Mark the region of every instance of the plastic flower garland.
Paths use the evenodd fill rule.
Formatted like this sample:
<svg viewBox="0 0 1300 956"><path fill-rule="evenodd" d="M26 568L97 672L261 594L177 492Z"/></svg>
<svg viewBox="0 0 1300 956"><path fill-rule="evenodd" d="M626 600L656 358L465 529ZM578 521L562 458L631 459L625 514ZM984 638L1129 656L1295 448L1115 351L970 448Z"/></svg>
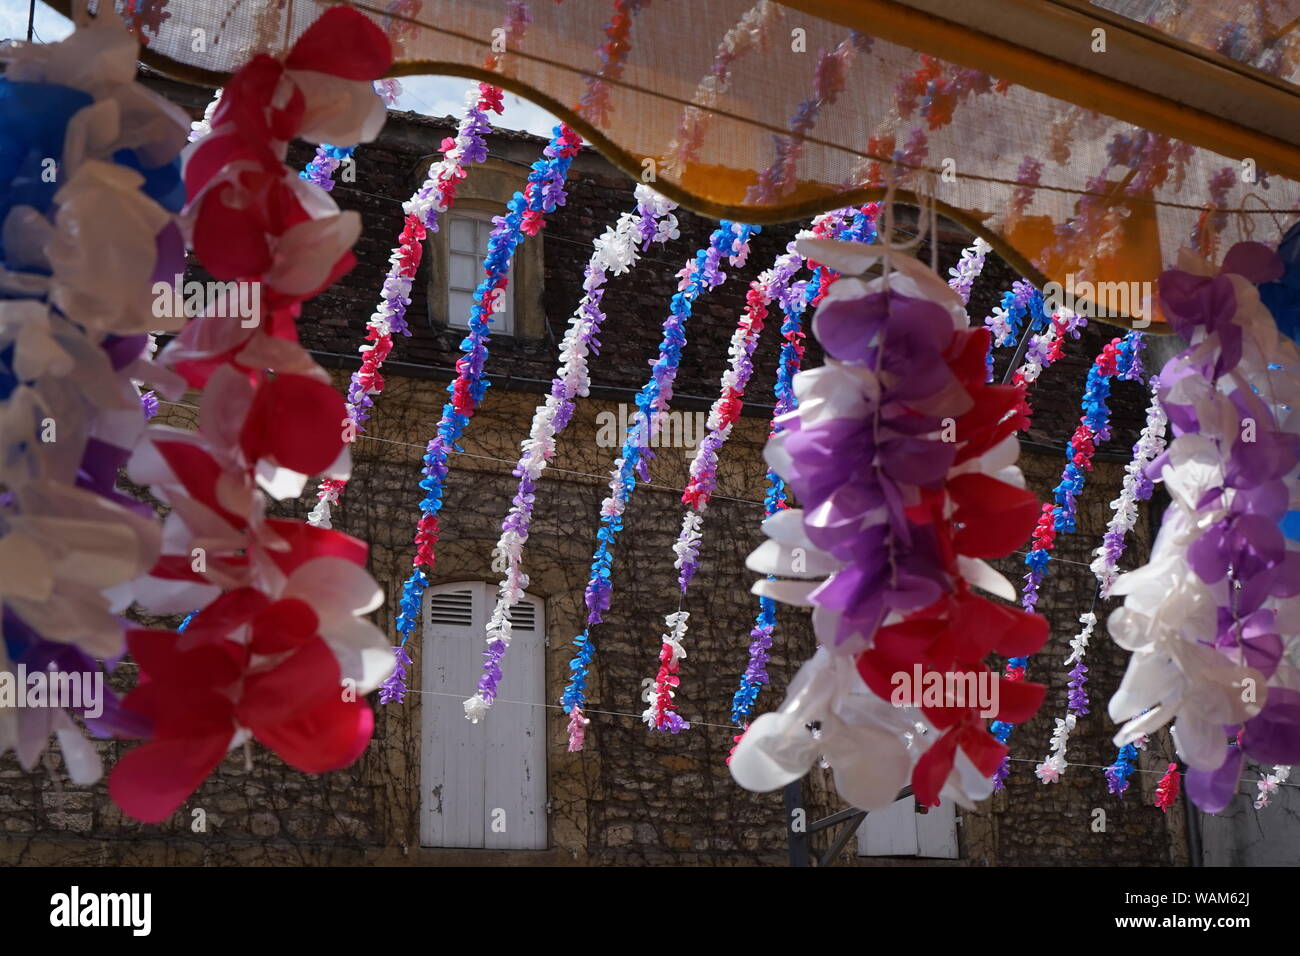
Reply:
<svg viewBox="0 0 1300 956"><path fill-rule="evenodd" d="M1084 487L1097 445L1110 436L1108 400L1111 382L1115 377L1137 378L1142 369L1135 359L1142 333L1130 332L1123 339L1115 338L1098 354L1087 376L1082 404L1084 409L1079 424L1066 447L1067 462L1060 482L1054 490L1054 504L1044 505L1041 517L1034 531L1034 544L1024 563L1030 568L1022 592L1022 606L1031 611L1036 605L1039 587L1045 576L1058 533L1072 533L1076 527L1077 499Z"/></svg>
<svg viewBox="0 0 1300 956"><path fill-rule="evenodd" d="M630 37L634 19L644 8L650 5L651 0L614 0L613 4L615 11L604 30L607 39L596 51L601 64L600 69L588 78L587 88L576 111L599 127L608 123L610 106L609 81L621 79L627 56L631 49Z"/></svg>
<svg viewBox="0 0 1300 956"><path fill-rule="evenodd" d="M968 305L974 282L982 272L988 253L993 249L985 240L977 237L972 245L963 251L957 264L947 271L950 277L948 284L958 295L964 305Z"/></svg>
<svg viewBox="0 0 1300 956"><path fill-rule="evenodd" d="M811 261L812 277L807 282L794 284L776 293L785 317L780 330L784 341L781 347L775 386L776 400L768 440L780 430L778 420L798 407L792 381L800 369L804 352L802 316L808 305L817 306L838 275L823 265ZM773 599L761 595L758 600L760 609L751 632L747 663L732 701L731 717L735 724L747 725L761 689L769 680L767 666L776 625L777 605ZM872 242L876 240L875 218L878 211L876 204L866 204L858 210L846 208L815 217L811 231L812 238L837 238L851 241ZM764 499L765 518L787 507L787 489L781 477L768 468L765 476L768 486Z"/></svg>
<svg viewBox="0 0 1300 956"><path fill-rule="evenodd" d="M697 87L690 106L684 109L675 135L666 152L663 168L681 178L689 164L695 163L707 130L717 115L714 111L720 99L728 92L733 74L732 67L736 61L749 53L766 48L772 30L782 15L781 6L768 0L758 0L723 37L718 46L709 73Z"/></svg>
<svg viewBox="0 0 1300 956"><path fill-rule="evenodd" d="M1082 401L1083 411L1079 424L1066 447L1067 462L1060 482L1054 490L1054 503L1043 504L1041 515L1033 531L1033 544L1024 562L1030 569L1022 589L1021 604L1027 610L1035 610L1040 585L1045 576L1058 533L1071 533L1076 529L1077 497L1082 493L1097 445L1110 437L1108 400L1111 382L1115 377L1135 378L1142 373L1137 351L1141 343L1141 333L1131 331L1123 339L1115 338L1096 357L1087 377ZM1023 679L1028 662L1028 656L1015 656L1007 661L1005 675L1011 682ZM1015 723L999 720L992 728L994 734L1004 745L1009 739ZM1000 789L1010 770L1010 761L1004 758L994 785Z"/></svg>
<svg viewBox="0 0 1300 956"><path fill-rule="evenodd" d="M1041 292L1027 280L1021 279L1013 283L1012 289L1004 293L1001 302L983 322L992 335L992 347L1001 347L1015 344L1020 338L1022 327L1028 317L1029 323L1026 333L1041 332L1051 321L1045 310L1045 300ZM987 377L991 382L993 374L993 359L991 348L986 358Z"/></svg>
<svg viewBox="0 0 1300 956"><path fill-rule="evenodd" d="M348 417L361 432L376 398L385 385L380 371L393 348L393 334L411 336L404 316L410 303L411 286L422 259L423 242L428 232L438 231L438 215L447 211L454 203L459 184L467 175L466 165L484 162L488 154L485 136L491 129L488 113L503 113L503 95L500 89L481 82L471 87L466 95L466 107L455 136L444 139L441 145L443 157L429 168L424 182L403 206L404 225L389 259L391 267L382 284L380 301L367 323L366 341L358 347L362 365L351 375L347 398ZM307 518L314 526L331 527L331 507L339 502L347 483L339 479L324 479L317 492L317 503ZM507 45L511 48L520 40L531 21L526 3L511 1L503 28ZM389 34L398 45L415 29L409 21L393 19L388 26ZM484 68L492 71L500 65L500 55L494 51L485 59ZM401 6L409 7L408 16L417 12L420 4L394 0L390 12Z"/></svg>
<svg viewBox="0 0 1300 956"><path fill-rule="evenodd" d="M1167 418L1159 399L1160 382L1157 376L1151 376L1152 400L1146 411L1146 424L1133 448L1133 457L1126 467L1120 495L1111 504L1114 511L1101 545L1094 552L1095 558L1090 567L1100 583L1100 597L1107 599L1118 575L1117 564L1123 553L1127 536L1136 524L1138 501L1150 500L1155 485L1146 474L1147 466L1164 452Z"/></svg>
<svg viewBox="0 0 1300 956"><path fill-rule="evenodd" d="M1070 643L1071 653L1065 660L1065 665L1075 664L1069 675L1067 713L1064 718L1056 718L1049 753L1034 771L1042 783L1056 783L1068 767L1067 755L1068 741L1079 717L1089 714L1089 701L1085 687L1087 679L1088 668L1084 662L1088 645L1097 621L1096 615L1090 611L1078 618L1083 627Z"/></svg>
<svg viewBox="0 0 1300 956"><path fill-rule="evenodd" d="M788 194L802 154L807 134L813 129L823 109L834 104L845 88L847 72L856 53L869 52L874 44L874 38L851 30L849 35L831 51L819 51L814 77L813 91L798 107L788 123L788 135L775 138L775 157L769 166L758 173L756 184L747 191L746 201L760 203Z"/></svg>
<svg viewBox="0 0 1300 956"><path fill-rule="evenodd" d="M1300 543L1285 539L1281 529L1300 471L1300 350L1281 335L1256 286L1280 278L1285 268L1275 252L1257 243L1240 243L1228 251L1220 270L1188 252L1159 281L1161 308L1187 347L1160 371L1160 398L1175 436L1166 451L1148 467L1150 477L1164 482L1171 498L1147 566L1119 577L1111 591L1125 601L1109 618L1110 635L1132 655L1125 677L1109 704L1112 719L1126 722L1114 740L1121 746L1172 721L1177 754L1187 765L1187 796L1205 812L1219 812L1233 797L1246 757L1272 765L1300 763L1300 674L1292 664L1300 627ZM1233 737L1241 746L1224 746Z"/></svg>
<svg viewBox="0 0 1300 956"><path fill-rule="evenodd" d="M1285 765L1274 766L1272 772L1261 778L1257 784L1258 792L1253 804L1256 810L1269 807L1271 797L1281 785L1288 781L1292 767Z"/></svg>
<svg viewBox="0 0 1300 956"><path fill-rule="evenodd" d="M213 99L208 103L200 120L191 122L191 130L188 136L189 142L194 142L206 136L211 130L211 122L214 114L220 103L223 89L219 88L214 91Z"/></svg>
<svg viewBox="0 0 1300 956"><path fill-rule="evenodd" d="M69 688L102 676L99 660L117 661L125 650L122 615L132 602L130 583L154 564L161 546L156 516L116 488L117 473L144 431L146 403L132 381L149 381L170 397L179 397L184 383L149 360L149 327L180 328L181 316L153 317L154 284L184 269L183 245L174 217L183 201L177 157L186 140L187 117L136 81L137 42L110 7L57 44L10 43L0 53L7 66L0 82L0 456L0 671L45 675ZM73 718L99 738L139 732L142 722L124 711L116 695L105 685L99 714L82 707L0 707L0 754L13 748L23 769L35 767L53 734L58 738L66 771L76 784L91 784L102 776L102 761Z"/></svg>
<svg viewBox="0 0 1300 956"><path fill-rule="evenodd" d="M1180 777L1177 764L1170 762L1168 766L1166 772L1157 786L1153 804L1165 813L1176 802L1180 791Z"/></svg>
<svg viewBox="0 0 1300 956"><path fill-rule="evenodd" d="M300 177L318 186L329 193L334 187L334 174L341 165L352 157L356 147L337 147L327 144L322 144L317 147L315 156L299 174Z"/></svg>
<svg viewBox="0 0 1300 956"><path fill-rule="evenodd" d="M588 355L599 351L598 336L605 319L601 306L608 274L624 275L639 261L639 249L648 250L652 242L662 243L679 236L676 217L671 214L676 205L644 185L636 186L636 212L622 214L617 222L594 241L595 249L585 271L584 296L571 320L560 349L561 362L546 401L536 407L528 439L522 443L523 452L513 472L520 480L494 552L494 570L505 574L498 588L497 602L488 623L484 670L476 694L464 701L465 715L474 723L484 717L496 698L504 658L512 638L510 611L522 598L530 580L521 570L523 549L529 535L537 484L555 454L556 438L569 424L577 397L589 394Z"/></svg>
<svg viewBox="0 0 1300 956"><path fill-rule="evenodd" d="M365 341L359 348L361 366L351 375L347 397L347 416L361 432L376 398L385 385L380 369L393 349L393 334L411 336L404 316L410 303L411 287L422 258L423 242L428 232L438 230L437 216L452 207L460 182L467 176L466 165L481 163L488 157L485 135L491 130L488 111L502 112L502 91L483 83L468 92L466 110L458 125L456 137L443 140L443 158L431 166L424 182L403 206L404 222L397 244L389 256L390 271L386 274L376 309L368 321ZM331 506L339 502L347 483L338 479L324 479L318 489L316 505L309 514L308 522L319 527L331 527Z"/></svg>
<svg viewBox="0 0 1300 956"><path fill-rule="evenodd" d="M746 295L746 305L729 344L729 365L722 377L719 398L713 403L706 425L708 430L692 459L682 501L687 507L678 537L673 547L682 601L699 566L703 518L717 484L717 458L741 415L745 390L753 371L753 354L764 325L769 306L780 290L787 288L804 263L792 242L771 268L752 281ZM651 730L665 730L680 723L674 704L674 688L679 687L679 661L686 656L682 645L687 629L687 614L679 610L667 616L657 675L647 684L643 697L648 706L642 716Z"/></svg>
<svg viewBox="0 0 1300 956"><path fill-rule="evenodd" d="M294 324L300 305L350 267L360 223L356 213L339 213L325 192L284 165L289 140L299 137L348 143L374 138L385 116L371 83L390 63L389 41L365 16L342 6L323 13L282 60L260 54L232 77L211 119L212 130L189 153L183 170L189 200L182 218L202 266L219 281L260 290L260 306L251 323L232 320L231 302L221 301L190 322L160 356L193 387L204 387L198 432L151 426L128 466L129 475L172 508L164 525L162 556L134 593L140 604L161 614L197 608L181 638L171 631L140 628L129 631L126 642L143 678L123 703L145 726L145 743L123 756L111 775L109 791L122 810L146 823L165 819L203 782L230 749L255 737L300 771L321 772L345 766L365 750L374 716L362 697L380 685L393 665L384 635L361 617L379 605L383 593L364 570L366 546L353 538L296 521L268 518L266 497L296 497L311 473L347 474L342 398L298 343Z"/></svg>
<svg viewBox="0 0 1300 956"><path fill-rule="evenodd" d="M449 470L448 459L490 385L483 373L489 352L490 318L498 298L506 293L511 258L522 241L542 230L543 216L565 202L565 182L572 160L581 148L580 136L561 123L543 152L543 158L534 163L523 192L516 192L507 205L507 216L495 217L484 265L484 276L475 291L469 319L469 333L461 344L462 356L457 362L457 376L446 388L452 399L444 406L437 433L427 446L420 488L425 491L414 540L417 549L411 574L404 583L397 626L401 636L395 672L382 690L381 703L404 700L405 678L410 661L404 647L419 621L423 596L430 582L425 570L434 567L445 481Z"/></svg>
<svg viewBox="0 0 1300 956"><path fill-rule="evenodd" d="M1087 318L1063 310L1051 317L1050 323L1046 329L1030 337L1025 351L1023 364L1012 373L1011 384L1031 384L1037 381L1043 370L1061 358L1064 353L1064 345L1067 338L1077 340L1081 337L1081 329L1087 325ZM1027 404L1022 411L1026 416L1032 413Z"/></svg>
<svg viewBox="0 0 1300 956"><path fill-rule="evenodd" d="M1010 554L1031 530L1038 505L1017 467L1016 409L1024 388L985 383L989 331L971 328L959 297L934 273L900 251L852 243L804 239L799 251L845 274L859 275L877 258L885 259L886 274L868 283L841 277L816 312L814 331L829 356L825 367L795 376L799 410L786 416L766 452L769 464L787 480L805 508L781 510L763 524L769 539L748 558L751 570L782 579L758 581L754 592L788 603L811 607L821 649L798 673L780 710L759 717L743 735L729 764L734 778L748 790L774 790L805 774L820 753L830 763L840 796L863 810L889 805L910 776L917 800L932 806L944 795L965 804L991 793L991 779L1007 750L987 732L977 701L946 698L939 705L913 694L898 698L896 677L921 671L961 675L970 682L999 681L995 717L1023 720L1040 706L1045 687L999 679L982 661L991 652L1032 653L1048 636L1043 618L978 597L973 586L1010 600L1015 591L983 559Z"/></svg>
<svg viewBox="0 0 1300 956"><path fill-rule="evenodd" d="M638 412L611 472L610 495L603 501L590 575L584 594L587 616L586 627L572 642L578 648L569 665L570 677L560 702L569 716L569 751L576 752L584 746L586 686L594 649L591 630L611 604L613 547L623 523L621 518L639 479L647 480L651 443L662 414L667 411L686 338L685 330L697 298L726 280L720 261L726 256L734 267L742 267L747 256L750 237L760 232L758 227L724 221L711 234L708 246L699 250L678 274L680 282L670 306L670 314L663 324L663 338L649 378L636 397ZM683 730L685 725L679 716L669 729Z"/></svg>
<svg viewBox="0 0 1300 956"><path fill-rule="evenodd" d="M1121 746L1114 763L1104 769L1104 774L1107 780L1109 793L1121 797L1125 794L1130 784L1130 778L1137 768L1138 752L1145 749L1147 741L1145 735Z"/></svg>

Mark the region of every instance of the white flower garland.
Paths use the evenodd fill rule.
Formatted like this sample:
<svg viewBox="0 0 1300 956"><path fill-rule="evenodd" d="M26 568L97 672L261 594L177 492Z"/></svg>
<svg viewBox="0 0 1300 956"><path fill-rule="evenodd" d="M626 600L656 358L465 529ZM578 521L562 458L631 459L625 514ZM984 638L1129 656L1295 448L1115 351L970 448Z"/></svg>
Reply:
<svg viewBox="0 0 1300 956"><path fill-rule="evenodd" d="M1042 783L1056 783L1068 767L1067 752L1069 738L1077 722L1077 714L1069 711L1064 718L1055 718L1055 729L1051 737L1049 754L1036 766L1035 773ZM1064 662L1065 667L1076 663L1082 664L1086 655L1088 645L1097 621L1096 615L1090 611L1078 618L1083 628L1070 642L1071 652Z"/></svg>
<svg viewBox="0 0 1300 956"><path fill-rule="evenodd" d="M1101 585L1100 597L1107 598L1118 576L1117 563L1127 536L1135 526L1138 512L1137 503L1140 498L1150 498L1150 481L1144 473L1147 466L1164 452L1166 447L1165 435L1168 419L1158 397L1160 385L1158 378L1153 375L1151 383L1151 402L1146 411L1146 424L1133 450L1133 458L1126 467L1120 494L1111 504L1114 511L1102 544L1093 552L1096 556L1090 567ZM1139 495L1139 489L1144 485L1146 489L1145 494Z"/></svg>
<svg viewBox="0 0 1300 956"><path fill-rule="evenodd" d="M554 378L561 386L536 407L528 439L521 443L522 454L513 473L524 482L535 485L555 455L555 434L566 425L575 398L588 396L590 384L588 360L593 338L604 320L600 305L606 276L626 274L639 260L641 244L648 241L662 243L679 237L677 218L671 213L677 205L644 185L636 186L637 212L625 213L595 241L584 284L585 294L572 316L560 348L560 364ZM521 488L502 526L502 533L493 552L493 570L503 574L496 604L486 627L488 644L499 640L508 647L512 637L509 612L523 597L530 580L520 567L532 509L532 495ZM480 691L463 702L466 718L476 723L489 711L492 702ZM621 514L622 502L616 480L611 482L611 496L604 505ZM557 426L557 417L564 411L564 420ZM616 462L616 475L622 465Z"/></svg>
<svg viewBox="0 0 1300 956"><path fill-rule="evenodd" d="M699 550L702 538L702 527L703 517L701 513L693 510L689 510L684 514L682 530L677 541L673 544L673 549L677 556L673 567L680 572L686 566L698 561Z"/></svg>
<svg viewBox="0 0 1300 956"><path fill-rule="evenodd" d="M1285 765L1279 765L1274 767L1272 772L1258 781L1258 794L1254 802L1254 806L1257 810L1265 808L1270 805L1270 799L1280 786L1288 780L1292 767Z"/></svg>
<svg viewBox="0 0 1300 956"><path fill-rule="evenodd" d="M206 136L211 130L211 121L216 110L220 103L223 89L217 88L213 98L205 108L202 118L191 123L191 131L188 136L188 141L192 143Z"/></svg>
<svg viewBox="0 0 1300 956"><path fill-rule="evenodd" d="M957 264L948 270L950 278L948 285L961 297L963 304L968 304L974 282L981 273L984 267L987 255L993 248L982 238L976 237L974 243L963 251Z"/></svg>

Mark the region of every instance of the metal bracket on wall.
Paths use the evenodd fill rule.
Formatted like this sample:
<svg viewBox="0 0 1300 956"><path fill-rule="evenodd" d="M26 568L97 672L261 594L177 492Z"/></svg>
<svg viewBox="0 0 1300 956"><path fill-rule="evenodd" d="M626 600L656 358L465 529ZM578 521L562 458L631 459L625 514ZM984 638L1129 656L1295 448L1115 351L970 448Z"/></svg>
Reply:
<svg viewBox="0 0 1300 956"><path fill-rule="evenodd" d="M837 826L843 826L835 834L827 851L817 858L817 866L823 867L832 865L837 857L857 831L868 812L851 807L838 811L823 819L808 823L802 803L802 780L796 780L785 787L783 791L789 842L789 860L792 867L811 867L811 835L822 830L830 830ZM901 789L895 799L904 799L914 795L910 785Z"/></svg>

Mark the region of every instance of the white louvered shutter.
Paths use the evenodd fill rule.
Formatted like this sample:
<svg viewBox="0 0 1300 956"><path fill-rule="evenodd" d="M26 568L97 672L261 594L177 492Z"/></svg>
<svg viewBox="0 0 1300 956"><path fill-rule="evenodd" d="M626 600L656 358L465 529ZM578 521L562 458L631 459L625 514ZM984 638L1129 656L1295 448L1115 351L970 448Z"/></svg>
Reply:
<svg viewBox="0 0 1300 956"><path fill-rule="evenodd" d="M433 586L425 599L422 687L421 843L428 846L503 849L539 849L547 846L545 735L544 685L545 635L544 608L541 600L528 594L512 613L513 635L497 702L484 720L475 725L466 720L461 702L476 690L483 663L487 620L495 601L495 586L480 581Z"/></svg>

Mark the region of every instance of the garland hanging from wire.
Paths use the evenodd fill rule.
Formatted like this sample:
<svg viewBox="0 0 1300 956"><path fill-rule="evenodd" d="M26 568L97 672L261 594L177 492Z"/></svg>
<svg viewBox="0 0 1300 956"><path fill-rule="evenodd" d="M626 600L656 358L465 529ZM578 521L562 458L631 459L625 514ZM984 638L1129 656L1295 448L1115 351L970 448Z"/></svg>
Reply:
<svg viewBox="0 0 1300 956"><path fill-rule="evenodd" d="M678 733L685 725L674 704L676 688L680 686L679 662L687 656L682 643L687 635L689 612L681 609L691 582L698 568L704 516L717 483L718 457L743 409L743 397L753 370L753 355L773 298L782 292L789 292L790 284L804 263L792 242L767 271L751 282L746 294L746 303L729 345L729 364L722 377L719 397L715 400L706 423L707 432L697 448L681 498L687 508L677 540L673 546L680 596L678 609L665 617L666 628L658 658L659 667L655 677L643 682L642 699L648 704L642 716L650 729Z"/></svg>
<svg viewBox="0 0 1300 956"><path fill-rule="evenodd" d="M497 601L487 625L488 636L482 675L475 694L463 702L466 717L473 722L483 719L495 700L502 677L503 662L512 638L510 612L521 599L530 581L522 570L523 549L528 539L538 482L555 454L556 438L570 423L577 397L589 395L588 354L599 354L599 334L606 317L601 307L608 275L623 275L637 264L639 252L679 237L673 203L644 185L636 186L636 211L622 214L616 224L593 242L595 249L585 270L583 297L569 324L560 348L560 362L547 399L535 409L528 439L522 443L523 452L512 472L520 480L494 552L493 570L504 575L499 585Z"/></svg>
<svg viewBox="0 0 1300 956"><path fill-rule="evenodd" d="M1218 813L1234 798L1247 757L1270 766L1300 762L1300 678L1295 667L1295 596L1300 590L1300 546L1286 538L1282 527L1300 467L1300 351L1280 330L1263 292L1287 277L1288 262L1267 246L1247 241L1231 247L1219 267L1184 250L1177 267L1160 275L1159 292L1162 311L1187 346L1160 370L1160 396L1174 436L1165 452L1148 466L1148 475L1164 482L1171 498L1147 564L1118 578L1111 591L1125 600L1109 617L1108 632L1131 655L1124 679L1108 705L1111 719L1124 723L1114 739L1119 747L1172 721L1177 755L1186 765L1187 797L1204 812Z"/></svg>
<svg viewBox="0 0 1300 956"><path fill-rule="evenodd" d="M1004 293L1000 303L984 321L992 336L992 344L986 359L986 368L989 382L993 377L993 348L1015 345L1019 340L1027 318L1028 326L1025 334L1042 332L1052 321L1045 308L1046 304L1043 294L1028 280L1021 279L1013 283L1012 289Z"/></svg>
<svg viewBox="0 0 1300 956"><path fill-rule="evenodd" d="M1076 530L1077 500L1083 490L1097 445L1110 437L1108 400L1112 379L1137 379L1143 370L1138 355L1142 340L1140 332L1130 332L1121 339L1117 337L1105 345L1094 361L1087 376L1082 402L1083 412L1079 424L1066 447L1067 462L1060 481L1054 490L1054 503L1045 503L1032 536L1033 544L1024 562L1030 569L1022 589L1021 604L1027 610L1035 610L1040 584L1045 577L1058 534L1071 533ZM1027 655L1008 659L1004 677L1012 682L1024 679L1028 662ZM1005 721L995 721L990 730L1001 743L1007 744L1015 724ZM1004 758L995 777L995 789L1001 789L1010 771L1010 759Z"/></svg>
<svg viewBox="0 0 1300 956"><path fill-rule="evenodd" d="M977 237L971 246L963 250L957 264L948 270L949 277L948 286L960 297L963 305L968 305L975 281L982 273L988 253L993 249L983 238Z"/></svg>
<svg viewBox="0 0 1300 956"><path fill-rule="evenodd" d="M1147 466L1164 452L1167 417L1159 399L1160 383L1158 376L1153 375L1150 380L1151 401L1146 411L1146 422L1138 440L1133 447L1133 456L1126 468L1119 497L1111 502L1113 513L1101 545L1094 552L1095 557L1090 567L1100 583L1100 598L1107 599L1118 575L1117 565L1125 549L1127 535L1137 523L1137 502L1149 500L1154 490L1154 483L1146 473Z"/></svg>
<svg viewBox="0 0 1300 956"><path fill-rule="evenodd" d="M759 227L722 221L710 236L710 240L679 273L679 287L670 304L670 314L663 324L663 338L649 378L635 399L638 410L611 473L610 494L602 504L596 546L584 598L587 611L586 627L572 642L577 649L569 665L570 677L560 702L569 716L569 751L582 750L587 719L583 715L589 671L594 652L591 630L609 607L612 593L612 548L623 525L622 516L639 479L647 480L651 441L657 430L660 416L667 411L686 338L686 326L698 297L726 280L720 261L726 256L734 267L742 267L748 254L750 237L760 232Z"/></svg>
<svg viewBox="0 0 1300 956"><path fill-rule="evenodd" d="M829 290L838 274L819 263L811 262L812 277L804 283L796 283L776 295L785 316L780 330L783 340L779 357L775 386L776 402L769 431L769 440L782 430L777 420L798 408L793 383L801 367L804 350L803 314L809 306L816 307ZM736 725L747 726L761 688L770 680L767 670L777 619L777 601L760 595L758 614L751 632L747 663L732 701L731 718ZM868 204L856 210L847 207L815 218L810 234L812 238L832 238L870 243L876 241L876 218L879 208L874 204ZM766 473L767 490L764 497L764 514L766 518L787 507L788 494L784 480L769 468Z"/></svg>
<svg viewBox="0 0 1300 956"><path fill-rule="evenodd" d="M420 264L426 235L439 229L438 217L453 206L459 186L468 174L467 166L484 162L488 155L486 136L492 129L488 114L504 111L502 90L487 83L478 83L467 89L465 109L454 137L445 138L441 144L442 159L431 165L422 184L403 206L404 222L396 246L389 256L390 268L382 284L380 301L367 323L366 339L358 348L362 365L351 375L347 396L347 417L357 431L362 433L375 399L384 389L384 380L380 372L393 347L393 335L411 336L405 317L412 285ZM313 526L331 527L331 507L338 503L346 487L346 480L324 479L317 490L317 503L307 518ZM531 23L526 3L512 0L502 29L507 50L516 46ZM409 22L393 18L388 28L396 43L402 42L411 29ZM500 64L502 55L494 51L485 59L484 69L495 70Z"/></svg>
<svg viewBox="0 0 1300 956"><path fill-rule="evenodd" d="M351 375L346 401L347 417L358 432L363 431L375 398L382 393L385 384L380 370L394 346L393 335L411 336L405 317L412 285L421 261L425 234L438 231L438 217L453 205L459 185L467 175L466 165L482 163L487 157L486 135L491 128L487 113L503 111L501 90L480 83L468 92L465 112L458 125L456 136L442 141L443 158L432 165L423 183L403 206L404 225L389 259L391 268L385 277L378 305L368 321L365 341L358 347L362 365ZM338 503L347 485L342 479L324 479L319 486L316 505L307 518L314 526L330 528L332 506Z"/></svg>
<svg viewBox="0 0 1300 956"><path fill-rule="evenodd" d="M993 679L982 659L999 648L1026 654L1042 646L1048 627L1040 616L992 602L974 592L974 586L1008 598L1015 590L983 560L1007 555L1031 530L1038 504L1017 468L1020 386L987 385L983 360L991 342L987 329L971 329L959 296L934 273L899 249L804 239L805 254L851 275L862 275L878 258L886 261L880 279L840 279L817 312L814 329L828 356L825 367L800 373L798 410L767 452L806 507L781 511L763 523L768 540L748 558L751 570L783 578L757 581L754 591L788 603L810 607L821 648L797 675L780 710L759 716L741 738L730 764L732 775L745 788L767 792L799 778L821 756L830 764L840 796L868 811L892 803L909 776L918 802L933 806L944 796L967 806L991 792L991 779L1006 751L988 732L978 706L923 701L919 685L900 701L893 675L926 672ZM1045 687L999 680L995 717L1024 720L1040 706ZM945 418L955 421L955 440L944 440Z"/></svg>
<svg viewBox="0 0 1300 956"><path fill-rule="evenodd" d="M412 571L403 585L397 624L401 639L394 652L398 664L381 690L380 703L405 700L406 676L411 661L404 647L419 622L423 595L429 585L428 573L434 566L440 529L438 516L443 506L449 454L458 450L457 443L489 387L484 368L489 355L490 317L506 295L511 257L527 237L536 235L543 227L543 216L566 202L565 183L572 160L581 148L581 137L566 125L560 124L543 152L543 158L533 164L524 191L515 193L507 205L507 215L495 217L483 266L484 276L475 291L469 318L469 333L461 342L462 355L456 362L457 376L446 388L452 399L444 406L435 436L427 445L420 488L425 492L414 540L416 547Z"/></svg>
<svg viewBox="0 0 1300 956"><path fill-rule="evenodd" d="M786 195L792 190L791 180L795 174L809 133L816 124L824 108L834 104L846 86L847 72L856 54L871 52L875 38L856 31L852 31L831 51L820 50L815 68L812 92L796 109L787 126L789 133L775 138L775 156L769 166L759 172L755 184L747 191L746 202L767 203Z"/></svg>
<svg viewBox="0 0 1300 956"><path fill-rule="evenodd" d="M160 281L170 305L173 277L184 270L184 246L177 216L185 199L179 155L186 142L186 125L175 107L140 82L135 69L140 46L111 7L57 44L5 43L0 59L0 315L0 609L3 613L0 665L6 688L0 708L0 756L12 748L23 771L38 769L52 737L57 739L64 770L76 785L91 785L103 776L102 751L84 736L78 720L96 737L141 736L150 723L129 712L104 676L126 652L123 617L135 596L133 583L153 567L163 545L156 514L117 487L120 468L142 440L151 392L141 397L136 381L151 383L172 400L184 393L185 381L152 359L149 330L178 331L184 324L184 309L150 310ZM94 678L99 699L50 694L49 706L22 707L23 679L18 677L15 707L13 675L23 669L69 687ZM52 162L58 176L40 174Z"/></svg>
<svg viewBox="0 0 1300 956"><path fill-rule="evenodd" d="M1086 687L1088 669L1085 662L1088 645L1097 621L1096 614L1089 610L1078 619L1083 628L1070 642L1071 653L1065 660L1066 667L1073 663L1074 667L1069 673L1067 713L1064 718L1056 718L1048 755L1036 766L1035 773L1042 783L1056 783L1068 767L1067 752L1069 739L1078 719L1089 714L1089 702Z"/></svg>
<svg viewBox="0 0 1300 956"><path fill-rule="evenodd" d="M221 283L260 283L262 310L254 323L230 322L230 302L214 303L184 326L159 359L203 393L198 431L150 425L129 464L128 475L172 508L165 520L162 555L133 595L140 605L161 614L200 608L188 618L183 642L171 630L131 629L126 642L143 678L122 705L145 725L145 742L120 759L109 782L110 795L131 816L151 823L168 817L212 772L232 747L256 738L300 771L318 773L348 765L366 748L374 719L365 698L391 671L392 658L382 634L363 618L382 601L382 591L365 570L366 545L338 533L268 516L267 498L296 498L310 474L345 474L351 462L340 428L343 400L297 341L295 323L301 304L350 268L361 223L356 212L340 212L325 193L284 165L289 139L372 140L384 122L384 108L369 86L390 64L389 44L381 31L355 10L336 6L314 22L282 60L260 55L233 77L184 170L188 202L183 214L198 262ZM299 108L285 115L281 101L267 99L276 88ZM313 255L302 255L304 236L312 236ZM342 698L337 689L346 682L358 694Z"/></svg>

